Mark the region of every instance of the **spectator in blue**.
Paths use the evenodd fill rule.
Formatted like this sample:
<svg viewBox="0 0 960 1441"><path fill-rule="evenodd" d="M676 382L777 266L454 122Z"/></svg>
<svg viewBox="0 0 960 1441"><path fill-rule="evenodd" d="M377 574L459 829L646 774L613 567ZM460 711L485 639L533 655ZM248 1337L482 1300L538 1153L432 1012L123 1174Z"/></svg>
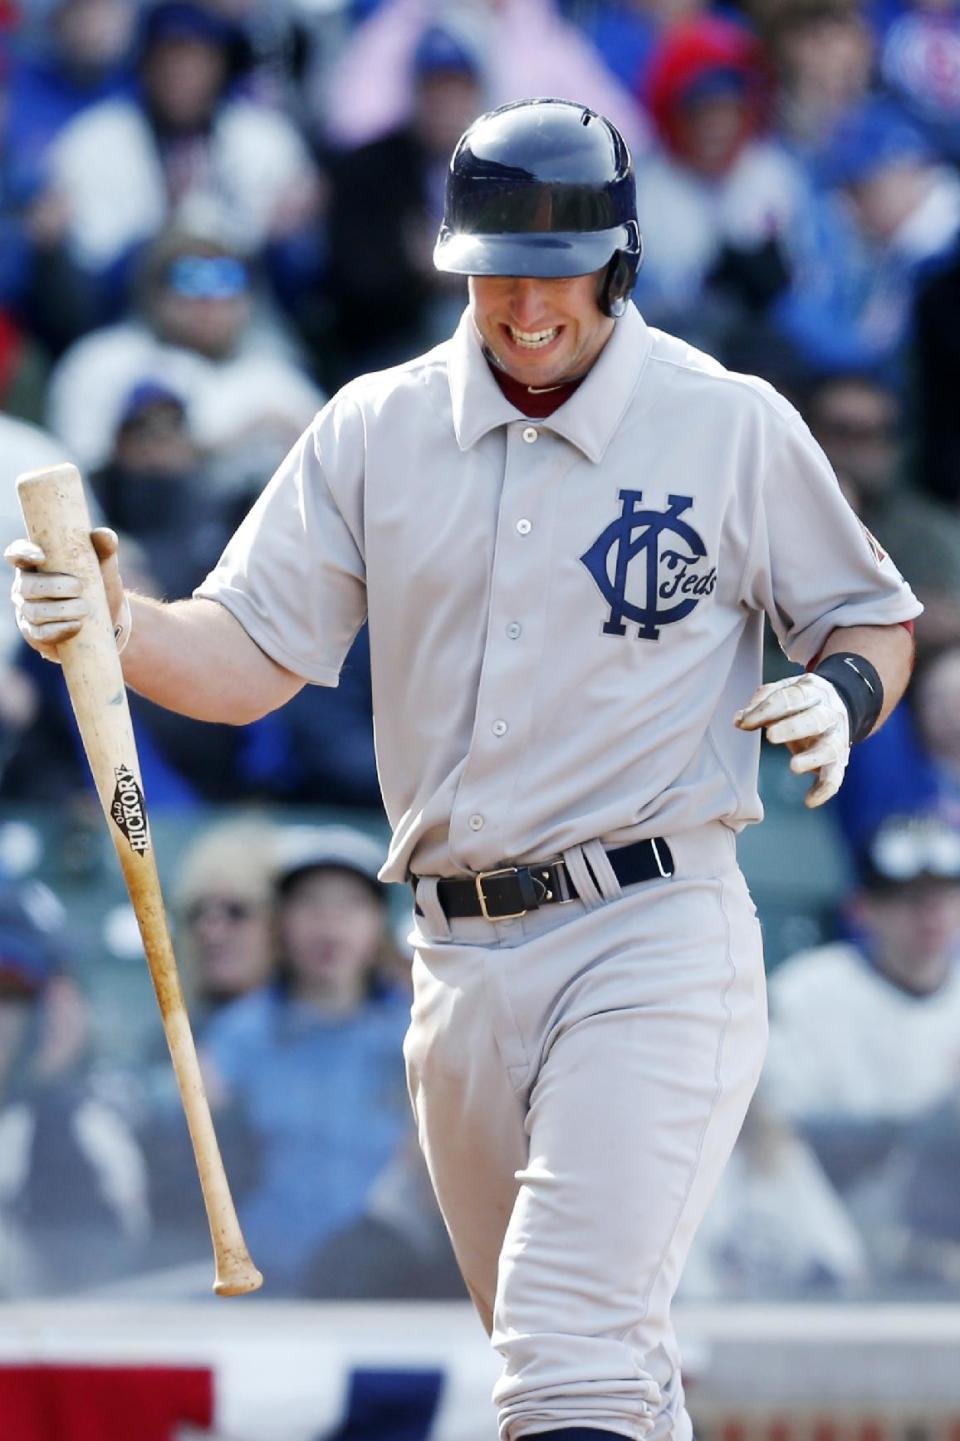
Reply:
<svg viewBox="0 0 960 1441"><path fill-rule="evenodd" d="M774 302L773 315L782 337L793 346L812 371L871 370L900 381L915 295L924 279L947 262L960 232L960 179L952 169L940 163L918 131L886 102L872 99L847 115L838 125L822 159L819 176L824 190L797 235L792 286Z"/></svg>
<svg viewBox="0 0 960 1441"><path fill-rule="evenodd" d="M90 474L87 480L108 524L137 540L143 547L160 592L165 595L189 595L211 569L229 537L235 517L222 497L213 492L205 472L203 457L189 430L184 401L176 392L155 381L145 380L133 386L122 403L111 454L106 465Z"/></svg>
<svg viewBox="0 0 960 1441"><path fill-rule="evenodd" d="M46 163L51 140L76 114L123 87L121 54L130 25L130 9L119 0L66 0L24 17L15 42L7 43L2 29L10 22L6 7L0 8L0 305L30 338L54 354L100 319L101 292L69 253L65 240L69 215L64 197L50 181Z"/></svg>
<svg viewBox="0 0 960 1441"><path fill-rule="evenodd" d="M138 307L123 322L97 330L70 347L53 372L48 392L49 425L85 471L105 464L110 458L119 421L132 390L143 381L159 382L182 400L193 439L206 453L230 458L223 477L225 492L246 489L251 469L257 474L257 490L325 400L304 369L287 332L259 292L251 266L214 224L208 228L166 230L146 251L138 271Z"/></svg>
<svg viewBox="0 0 960 1441"><path fill-rule="evenodd" d="M410 1134L412 1123L404 1079L401 1047L409 1016L409 995L384 976L395 970L386 891L376 877L383 858L380 845L362 833L343 827L294 827L281 836L275 907L280 979L224 1008L209 1021L201 1051L212 1102L222 1111L243 1110L261 1157L259 1173L238 1206L248 1243L266 1277L268 1295L295 1294L303 1284L307 1260L327 1236L361 1214L374 1181Z"/></svg>
<svg viewBox="0 0 960 1441"><path fill-rule="evenodd" d="M960 162L960 15L955 0L882 0L873 0L866 11L878 34L879 46L878 65L879 77L885 89L921 127L933 146L954 163Z"/></svg>
<svg viewBox="0 0 960 1441"><path fill-rule="evenodd" d="M138 98L107 100L80 115L59 134L49 151L50 181L66 205L66 243L74 259L92 278L109 281L116 299L123 301L135 251L172 221L188 222L215 209L230 225L235 243L263 260L271 277L289 300L315 278L321 263L321 186L317 167L298 129L284 114L243 98L234 87L250 56L243 30L220 11L186 0L161 0L145 12L138 49Z"/></svg>
<svg viewBox="0 0 960 1441"><path fill-rule="evenodd" d="M330 273L335 343L343 379L398 362L438 342L455 321L467 300L462 278L441 276L432 263L433 244L442 218L444 181L451 153L461 134L485 106L482 56L454 32L435 25L424 32L413 56L413 112L408 122L366 145L331 154Z"/></svg>
<svg viewBox="0 0 960 1441"><path fill-rule="evenodd" d="M125 1117L99 1095L91 1076L90 1018L85 998L69 972L65 913L57 896L40 882L0 879L0 1155L0 1295L8 1298L58 1294L113 1279L139 1263L150 1226L145 1160Z"/></svg>
<svg viewBox="0 0 960 1441"><path fill-rule="evenodd" d="M709 8L706 0L597 0L589 6L581 24L610 70L627 88L642 89L646 82L646 72L662 34L675 25Z"/></svg>
<svg viewBox="0 0 960 1441"><path fill-rule="evenodd" d="M362 626L345 660L338 687L307 685L275 716L279 731L279 747L259 747L256 756L262 767L264 789L276 800L300 804L320 804L382 813L382 799L378 779L374 744L369 635L367 625Z"/></svg>
<svg viewBox="0 0 960 1441"><path fill-rule="evenodd" d="M49 146L65 125L94 104L133 92L132 51L135 10L126 0L55 0L30 7L24 19L9 78L8 142L11 164L25 181L28 174L39 175Z"/></svg>
<svg viewBox="0 0 960 1441"><path fill-rule="evenodd" d="M863 102L869 92L873 69L874 37L857 0L758 0L750 7L758 26L759 34L768 51L774 76L774 123L780 139L807 167L815 164L846 111Z"/></svg>

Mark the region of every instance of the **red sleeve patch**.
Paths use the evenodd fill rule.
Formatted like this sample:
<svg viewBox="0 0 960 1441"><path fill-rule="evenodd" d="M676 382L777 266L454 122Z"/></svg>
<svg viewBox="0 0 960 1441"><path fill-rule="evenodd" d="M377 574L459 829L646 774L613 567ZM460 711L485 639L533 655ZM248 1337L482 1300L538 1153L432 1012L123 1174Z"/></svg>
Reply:
<svg viewBox="0 0 960 1441"><path fill-rule="evenodd" d="M887 559L887 554L870 530L860 521L860 525L872 553L878 565L882 564Z"/></svg>

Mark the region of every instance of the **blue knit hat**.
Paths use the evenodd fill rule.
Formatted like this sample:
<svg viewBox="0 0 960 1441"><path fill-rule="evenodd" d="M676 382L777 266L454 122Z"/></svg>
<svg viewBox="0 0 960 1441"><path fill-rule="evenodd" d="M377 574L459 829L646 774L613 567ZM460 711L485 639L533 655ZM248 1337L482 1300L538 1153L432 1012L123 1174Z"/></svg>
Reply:
<svg viewBox="0 0 960 1441"><path fill-rule="evenodd" d="M253 57L249 38L243 26L212 8L195 0L159 0L143 11L140 19L137 50L141 60L152 43L173 40L198 40L217 47L223 52L227 62L228 80L233 82L249 68Z"/></svg>
<svg viewBox="0 0 960 1441"><path fill-rule="evenodd" d="M417 78L442 71L477 76L481 73L482 67L479 57L461 37L441 26L430 26L421 36L413 55L413 70Z"/></svg>
<svg viewBox="0 0 960 1441"><path fill-rule="evenodd" d="M202 4L194 3L190 0L161 0L145 12L143 19L143 37L145 44L155 40L196 38L226 47L233 46L240 33L238 27L226 17Z"/></svg>
<svg viewBox="0 0 960 1441"><path fill-rule="evenodd" d="M823 185L830 187L851 186L868 179L882 169L906 160L929 162L934 155L922 135L899 109L889 102L875 98L851 110L841 119L818 164L818 177Z"/></svg>

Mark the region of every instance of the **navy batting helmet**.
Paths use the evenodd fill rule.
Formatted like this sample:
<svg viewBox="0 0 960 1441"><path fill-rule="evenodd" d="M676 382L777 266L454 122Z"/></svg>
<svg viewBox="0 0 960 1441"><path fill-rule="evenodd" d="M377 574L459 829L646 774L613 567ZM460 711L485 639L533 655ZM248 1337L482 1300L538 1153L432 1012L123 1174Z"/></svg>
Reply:
<svg viewBox="0 0 960 1441"><path fill-rule="evenodd" d="M479 117L466 131L453 153L447 178L444 216L434 253L434 263L441 271L470 275L514 275L550 278L592 273L606 266L598 300L603 312L614 317L623 314L641 262L642 244L637 218L635 181L629 149L613 123L577 103L554 99L534 99L510 103Z"/></svg>

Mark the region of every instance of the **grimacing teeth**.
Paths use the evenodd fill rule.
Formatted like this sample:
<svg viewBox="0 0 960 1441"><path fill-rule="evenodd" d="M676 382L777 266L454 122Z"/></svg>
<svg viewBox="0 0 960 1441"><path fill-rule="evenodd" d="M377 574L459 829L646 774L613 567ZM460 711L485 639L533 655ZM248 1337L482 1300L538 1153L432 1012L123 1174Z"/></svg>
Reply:
<svg viewBox="0 0 960 1441"><path fill-rule="evenodd" d="M544 346L552 341L558 333L560 327L554 327L550 329L534 332L524 332L510 325L509 329L511 336L515 343L532 348Z"/></svg>

